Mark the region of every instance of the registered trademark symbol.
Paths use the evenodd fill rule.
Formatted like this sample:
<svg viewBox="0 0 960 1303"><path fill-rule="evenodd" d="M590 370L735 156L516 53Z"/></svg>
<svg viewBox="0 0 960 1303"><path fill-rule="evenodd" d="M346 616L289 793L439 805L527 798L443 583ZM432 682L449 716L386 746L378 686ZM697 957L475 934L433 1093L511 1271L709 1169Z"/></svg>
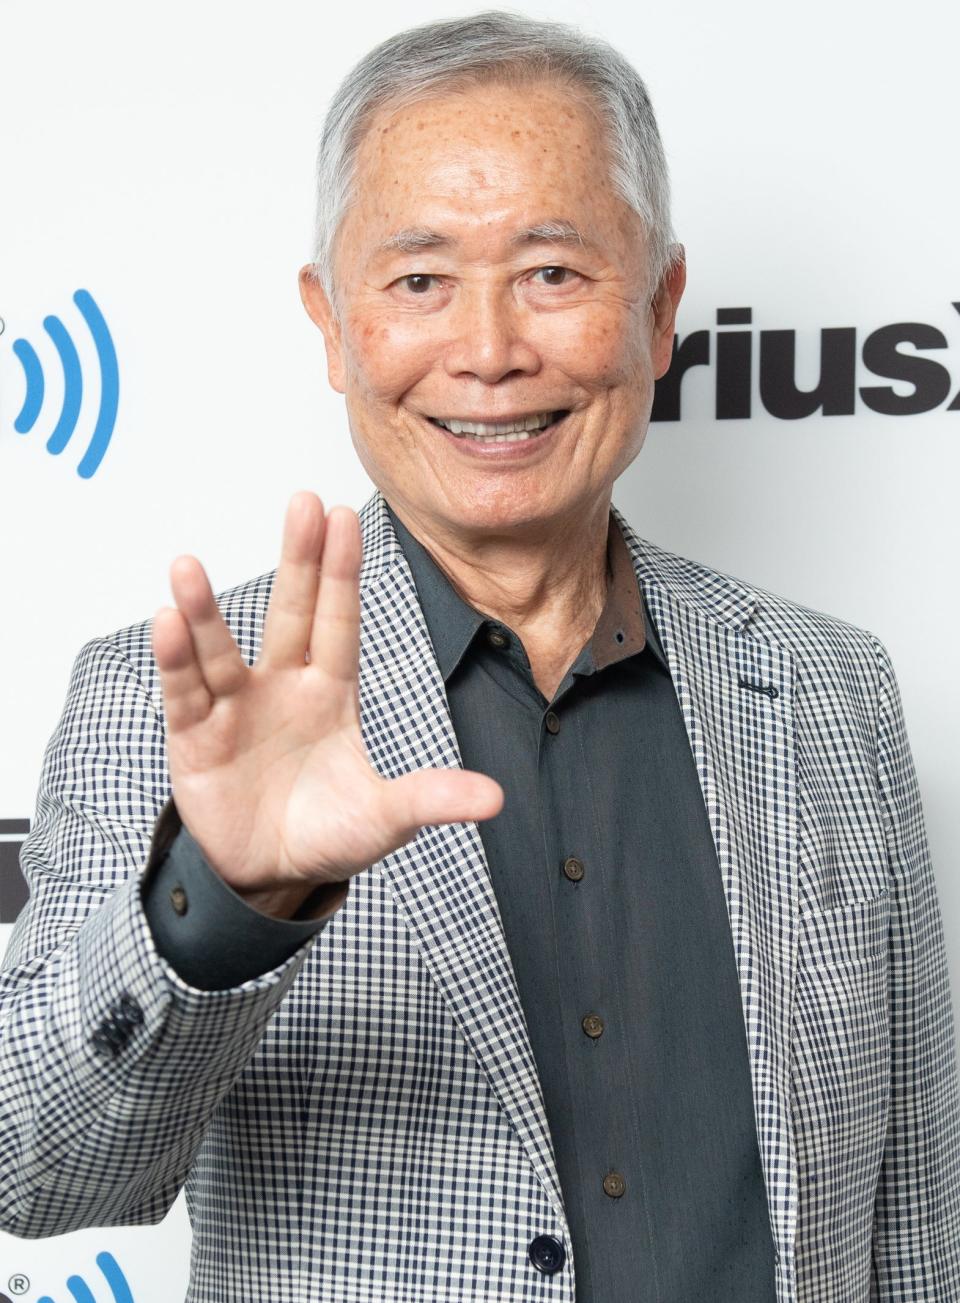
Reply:
<svg viewBox="0 0 960 1303"><path fill-rule="evenodd" d="M30 1283L28 1277L19 1273L12 1275L8 1282L8 1287L12 1295L23 1295L30 1289Z"/></svg>

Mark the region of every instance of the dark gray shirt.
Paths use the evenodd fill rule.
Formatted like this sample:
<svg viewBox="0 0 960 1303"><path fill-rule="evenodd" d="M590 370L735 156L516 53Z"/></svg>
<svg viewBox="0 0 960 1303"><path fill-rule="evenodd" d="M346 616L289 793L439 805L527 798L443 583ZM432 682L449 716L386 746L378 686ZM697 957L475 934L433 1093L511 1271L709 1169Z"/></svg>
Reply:
<svg viewBox="0 0 960 1303"><path fill-rule="evenodd" d="M576 1262L578 1303L693 1303L774 1303L774 1252L758 1146L737 970L716 853L679 704L622 535L610 515L607 602L594 630L548 702L535 683L522 642L511 628L468 605L425 549L390 511L413 577L442 675L463 765L494 776L506 792L501 814L479 824L544 1096ZM145 908L162 954L194 985L222 988L276 966L324 923L270 919L250 907L209 868L186 829L172 836L171 853L144 885ZM192 899L189 914L177 915L169 901L174 877ZM236 929L239 942L227 955L211 950L209 938ZM183 924L192 912L196 931L189 937Z"/></svg>

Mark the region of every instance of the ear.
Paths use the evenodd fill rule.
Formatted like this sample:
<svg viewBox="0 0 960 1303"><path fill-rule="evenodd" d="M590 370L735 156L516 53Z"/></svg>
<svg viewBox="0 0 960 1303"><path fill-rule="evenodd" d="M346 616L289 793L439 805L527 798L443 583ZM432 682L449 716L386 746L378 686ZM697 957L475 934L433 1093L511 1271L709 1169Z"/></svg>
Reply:
<svg viewBox="0 0 960 1303"><path fill-rule="evenodd" d="M313 264L307 264L300 268L298 276L301 299L310 318L323 334L327 362L328 380L332 388L341 393L345 392L344 370L340 323L327 295L319 281L315 277Z"/></svg>
<svg viewBox="0 0 960 1303"><path fill-rule="evenodd" d="M652 303L654 317L651 344L651 354L654 366L654 375L657 380L666 373L672 361L676 314L686 281L685 251L682 244L679 248L679 256L664 274Z"/></svg>

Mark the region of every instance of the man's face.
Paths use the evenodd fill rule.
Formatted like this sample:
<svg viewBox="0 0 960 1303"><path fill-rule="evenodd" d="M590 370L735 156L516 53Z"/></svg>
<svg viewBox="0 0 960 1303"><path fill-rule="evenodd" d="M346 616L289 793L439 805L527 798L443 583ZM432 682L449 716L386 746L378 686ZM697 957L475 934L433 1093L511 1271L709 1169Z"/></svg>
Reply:
<svg viewBox="0 0 960 1303"><path fill-rule="evenodd" d="M474 537L526 524L536 533L595 512L608 501L613 483L642 448L655 384L670 363L675 312L683 287L683 266L668 279L653 304L641 221L613 191L603 135L595 117L579 98L548 83L532 83L521 91L494 83L375 116L359 148L355 201L340 228L335 271L340 314L337 320L319 287L301 269L301 292L308 311L325 335L330 383L345 396L353 442L367 473L401 515L435 534ZM444 430L437 422L507 423L530 418L551 422L524 441L493 442Z"/></svg>

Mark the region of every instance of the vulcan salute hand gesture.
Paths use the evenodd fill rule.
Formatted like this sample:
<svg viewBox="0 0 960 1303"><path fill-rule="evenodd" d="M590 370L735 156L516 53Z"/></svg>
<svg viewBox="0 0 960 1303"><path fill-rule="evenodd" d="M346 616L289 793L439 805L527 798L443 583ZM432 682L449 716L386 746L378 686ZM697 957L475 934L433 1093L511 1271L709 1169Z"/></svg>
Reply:
<svg viewBox="0 0 960 1303"><path fill-rule="evenodd" d="M163 607L154 614L152 643L163 690L171 787L180 817L211 865L248 903L275 917L291 917L318 885L344 882L413 838L423 825L490 818L501 810L504 791L492 778L470 770L425 768L388 781L372 768L361 737L358 686L360 618L359 576L362 544L358 514L340 505L326 515L318 495L304 490L293 495L286 512L281 556L267 612L259 659L248 668L216 604L207 575L197 558L180 555L170 566L170 581L176 607Z"/></svg>

